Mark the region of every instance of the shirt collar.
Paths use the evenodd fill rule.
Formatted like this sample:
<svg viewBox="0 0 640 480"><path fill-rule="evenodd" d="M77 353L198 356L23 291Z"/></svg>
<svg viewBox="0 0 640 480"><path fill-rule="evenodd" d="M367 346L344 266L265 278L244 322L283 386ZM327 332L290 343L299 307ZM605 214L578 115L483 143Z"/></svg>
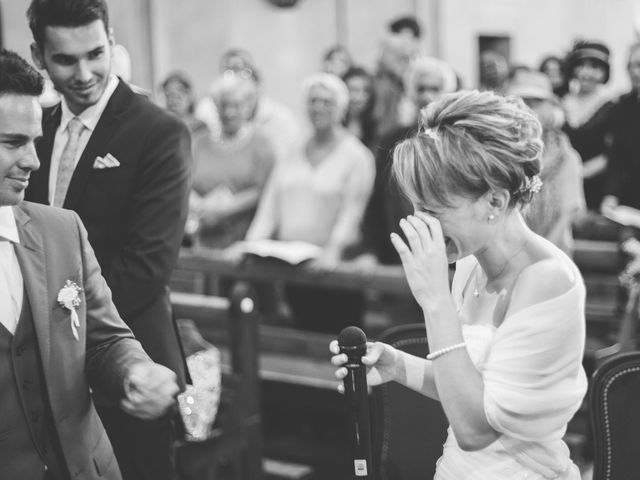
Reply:
<svg viewBox="0 0 640 480"><path fill-rule="evenodd" d="M60 128L64 131L67 127L68 122L73 118L76 117L81 121L85 128L92 132L95 128L112 95L117 87L119 82L118 78L114 75L110 75L107 85L103 94L100 99L96 104L89 107L78 115L74 115L70 110L63 96L61 104L61 117Z"/></svg>
<svg viewBox="0 0 640 480"><path fill-rule="evenodd" d="M19 244L19 238L17 226L12 206L8 206L0 206L0 239L4 239L8 240L13 243Z"/></svg>

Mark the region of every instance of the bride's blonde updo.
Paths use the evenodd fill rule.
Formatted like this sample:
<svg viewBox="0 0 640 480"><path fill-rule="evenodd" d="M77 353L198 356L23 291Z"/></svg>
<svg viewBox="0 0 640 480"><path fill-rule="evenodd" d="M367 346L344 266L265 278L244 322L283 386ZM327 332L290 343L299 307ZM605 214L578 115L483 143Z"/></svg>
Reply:
<svg viewBox="0 0 640 480"><path fill-rule="evenodd" d="M511 194L510 207L522 206L528 203L541 184L538 175L541 169L541 157L543 149L541 125L533 113L519 98L501 96L491 92L461 91L442 96L422 110L418 133L397 145L393 157L393 173L401 189L411 202L418 205L426 203L448 207L452 205L452 195L463 196L474 200L491 190L506 189Z"/></svg>

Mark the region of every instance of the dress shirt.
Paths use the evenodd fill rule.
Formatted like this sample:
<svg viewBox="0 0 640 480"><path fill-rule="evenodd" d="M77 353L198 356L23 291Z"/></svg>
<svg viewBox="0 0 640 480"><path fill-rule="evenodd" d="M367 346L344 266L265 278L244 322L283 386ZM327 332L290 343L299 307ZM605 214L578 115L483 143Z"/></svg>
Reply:
<svg viewBox="0 0 640 480"><path fill-rule="evenodd" d="M13 245L19 243L19 236L13 211L11 206L0 206L0 323L14 335L21 312L24 290L23 279Z"/></svg>
<svg viewBox="0 0 640 480"><path fill-rule="evenodd" d="M52 204L55 192L60 158L68 139L68 135L67 126L70 120L75 117L79 119L85 127L80 136L75 161L76 166L95 128L98 123L105 108L117 86L119 81L117 77L112 75L109 80L102 96L98 102L94 105L89 107L78 115L74 115L70 110L64 98L61 101L61 121L56 132L52 152L49 180L49 203Z"/></svg>

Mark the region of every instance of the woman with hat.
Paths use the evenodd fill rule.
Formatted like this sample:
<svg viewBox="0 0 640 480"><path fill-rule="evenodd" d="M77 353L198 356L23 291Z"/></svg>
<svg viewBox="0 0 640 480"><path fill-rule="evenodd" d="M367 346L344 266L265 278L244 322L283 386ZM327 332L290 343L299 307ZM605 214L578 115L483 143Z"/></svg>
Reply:
<svg viewBox="0 0 640 480"><path fill-rule="evenodd" d="M581 156L583 163L584 188L587 206L590 210L598 210L603 197L604 179L607 166L606 152L611 111L614 104L612 95L604 86L608 81L610 73L609 48L601 42L581 40L575 43L567 58L567 69L570 80L570 90L561 101L566 113L566 123L564 128L573 146Z"/></svg>
<svg viewBox="0 0 640 480"><path fill-rule="evenodd" d="M567 137L561 129L564 118L558 99L554 95L551 81L545 74L530 70L519 70L508 85L507 93L522 98L526 105L530 107L542 125L542 138L545 145L542 156L542 171L540 176L544 186L533 199L524 213L525 220L532 230L552 242L566 253L571 254L573 245L572 230L573 221L585 210L585 202L582 181L580 156L572 147Z"/></svg>

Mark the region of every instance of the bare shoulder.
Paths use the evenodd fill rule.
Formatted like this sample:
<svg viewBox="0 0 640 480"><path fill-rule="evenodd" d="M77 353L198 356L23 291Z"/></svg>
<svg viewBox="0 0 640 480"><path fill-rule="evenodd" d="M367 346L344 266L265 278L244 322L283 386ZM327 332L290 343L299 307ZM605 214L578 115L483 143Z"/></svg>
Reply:
<svg viewBox="0 0 640 480"><path fill-rule="evenodd" d="M556 256L550 256L536 261L523 269L515 283L513 288L510 308L512 312L559 297L570 291L580 280L579 274L569 259Z"/></svg>

